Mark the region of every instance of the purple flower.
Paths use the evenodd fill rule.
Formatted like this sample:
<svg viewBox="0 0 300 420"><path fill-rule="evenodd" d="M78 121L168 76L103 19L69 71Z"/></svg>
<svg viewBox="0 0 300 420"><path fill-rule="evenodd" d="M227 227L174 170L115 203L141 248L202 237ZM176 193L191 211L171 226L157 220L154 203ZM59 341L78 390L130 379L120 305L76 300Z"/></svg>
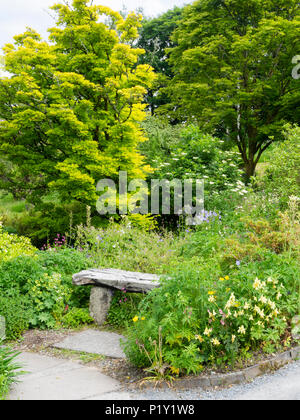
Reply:
<svg viewBox="0 0 300 420"><path fill-rule="evenodd" d="M241 264L241 263L238 259L236 262L237 267L238 266L242 265Z"/></svg>

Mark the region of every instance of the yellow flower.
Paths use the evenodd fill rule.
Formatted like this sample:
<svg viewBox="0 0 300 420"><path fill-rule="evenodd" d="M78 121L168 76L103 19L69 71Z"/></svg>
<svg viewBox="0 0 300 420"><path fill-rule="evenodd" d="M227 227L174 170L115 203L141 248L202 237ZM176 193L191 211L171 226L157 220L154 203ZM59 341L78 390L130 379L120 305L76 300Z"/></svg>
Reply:
<svg viewBox="0 0 300 420"><path fill-rule="evenodd" d="M201 342L199 343L203 343L204 341L204 340L200 335L196 335L195 338Z"/></svg>
<svg viewBox="0 0 300 420"><path fill-rule="evenodd" d="M209 318L210 318L214 320L216 315L216 313L213 309L213 312L210 312L209 310Z"/></svg>
<svg viewBox="0 0 300 420"><path fill-rule="evenodd" d="M214 337L211 341L212 344L216 346L219 346L220 344L219 340L215 338Z"/></svg>
<svg viewBox="0 0 300 420"><path fill-rule="evenodd" d="M171 369L172 373L178 375L179 375L179 371L180 372L179 368L176 368L172 366Z"/></svg>
<svg viewBox="0 0 300 420"><path fill-rule="evenodd" d="M220 281L224 281L225 279L222 277L219 278Z"/></svg>
<svg viewBox="0 0 300 420"><path fill-rule="evenodd" d="M134 323L138 322L139 318L140 317L136 316L133 318L133 322L136 322Z"/></svg>
<svg viewBox="0 0 300 420"><path fill-rule="evenodd" d="M208 295L214 295L217 293L214 291L208 291Z"/></svg>
<svg viewBox="0 0 300 420"><path fill-rule="evenodd" d="M225 276L225 280L229 280L229 276Z"/></svg>
<svg viewBox="0 0 300 420"><path fill-rule="evenodd" d="M212 332L212 328L208 329L210 328L206 328L204 332L204 336L205 335L209 337Z"/></svg>
<svg viewBox="0 0 300 420"><path fill-rule="evenodd" d="M231 339L232 343L234 343L236 338L235 334L234 336L233 334Z"/></svg>
<svg viewBox="0 0 300 420"><path fill-rule="evenodd" d="M141 320L144 321L145 319L145 317L142 317Z"/></svg>

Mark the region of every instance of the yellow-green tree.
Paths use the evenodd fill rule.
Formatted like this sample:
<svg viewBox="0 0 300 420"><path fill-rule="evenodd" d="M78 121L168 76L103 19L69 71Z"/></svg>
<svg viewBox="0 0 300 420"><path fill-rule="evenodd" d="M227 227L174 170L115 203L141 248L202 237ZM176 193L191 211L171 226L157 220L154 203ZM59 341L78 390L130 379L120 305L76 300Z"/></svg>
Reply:
<svg viewBox="0 0 300 420"><path fill-rule="evenodd" d="M124 20L121 15L105 7L89 4L88 0L73 0L72 5L56 4L52 8L57 15L57 25L50 29L49 43L42 41L38 33L29 28L24 34L14 37L14 43L4 46L5 69L11 76L0 78L0 154L18 167L18 176L2 177L2 189L14 183L14 188L25 189L32 202L36 203L51 191L58 191L63 200L76 200L88 204L95 204L97 198L96 185L98 180L104 178L116 178L120 170L127 170L129 178L143 178L150 168L145 165L142 157L137 150L137 145L145 139L139 125L145 116L143 100L147 90L155 80L153 69L148 65L138 65L139 56L145 51L134 47L142 16L131 14Z"/></svg>

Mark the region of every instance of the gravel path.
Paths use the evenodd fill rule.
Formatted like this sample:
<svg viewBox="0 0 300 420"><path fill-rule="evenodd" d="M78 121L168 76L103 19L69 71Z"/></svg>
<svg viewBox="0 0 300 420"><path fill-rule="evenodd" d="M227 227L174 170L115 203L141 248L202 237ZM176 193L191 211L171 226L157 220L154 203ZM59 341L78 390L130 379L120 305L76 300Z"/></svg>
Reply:
<svg viewBox="0 0 300 420"><path fill-rule="evenodd" d="M134 394L136 399L143 400L174 400L178 399L187 400L300 400L300 360L286 366L273 374L268 374L257 378L251 383L244 385L233 386L229 389L210 391L205 391L202 389L195 389L187 391L179 391L175 392L171 390L149 390Z"/></svg>

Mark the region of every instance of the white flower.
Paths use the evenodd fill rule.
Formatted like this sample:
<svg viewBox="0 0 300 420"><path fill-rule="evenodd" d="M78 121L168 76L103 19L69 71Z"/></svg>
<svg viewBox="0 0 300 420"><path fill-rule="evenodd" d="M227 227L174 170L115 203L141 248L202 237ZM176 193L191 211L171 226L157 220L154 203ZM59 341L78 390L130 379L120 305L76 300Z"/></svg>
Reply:
<svg viewBox="0 0 300 420"><path fill-rule="evenodd" d="M259 300L261 303L266 304L268 300L267 299L266 297L262 295Z"/></svg>
<svg viewBox="0 0 300 420"><path fill-rule="evenodd" d="M253 284L253 288L256 290L258 290L262 288L263 286L262 282L257 278L256 278Z"/></svg>

